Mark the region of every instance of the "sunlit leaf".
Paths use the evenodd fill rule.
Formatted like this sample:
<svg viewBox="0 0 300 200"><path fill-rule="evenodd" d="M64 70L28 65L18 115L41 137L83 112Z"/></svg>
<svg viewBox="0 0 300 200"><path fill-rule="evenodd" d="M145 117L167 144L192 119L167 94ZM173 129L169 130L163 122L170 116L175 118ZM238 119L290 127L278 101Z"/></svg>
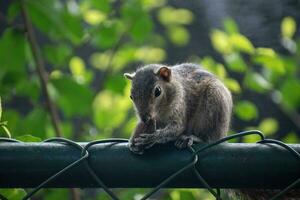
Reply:
<svg viewBox="0 0 300 200"><path fill-rule="evenodd" d="M183 46L187 44L189 42L190 38L189 32L183 27L181 26L170 26L167 31L169 38L173 44L177 45L178 46Z"/></svg>
<svg viewBox="0 0 300 200"><path fill-rule="evenodd" d="M264 67L273 71L281 75L285 73L285 67L283 62L277 54L272 49L268 48L257 48L255 52L255 54L253 58L254 63L259 64L260 64Z"/></svg>
<svg viewBox="0 0 300 200"><path fill-rule="evenodd" d="M70 59L69 66L70 70L72 74L72 75L77 76L82 76L84 75L86 71L85 70L85 65L84 60L79 57L75 56Z"/></svg>
<svg viewBox="0 0 300 200"><path fill-rule="evenodd" d="M277 120L276 120L273 118L267 118L262 121L261 122L258 127L258 129L264 133L266 135L270 135L274 133L278 130L279 126Z"/></svg>
<svg viewBox="0 0 300 200"><path fill-rule="evenodd" d="M152 10L152 9L160 7L166 4L167 0L142 0L143 7L144 7L148 10Z"/></svg>
<svg viewBox="0 0 300 200"><path fill-rule="evenodd" d="M296 21L291 17L286 17L282 20L281 27L281 33L283 37L292 38L294 35L296 31Z"/></svg>
<svg viewBox="0 0 300 200"><path fill-rule="evenodd" d="M15 139L25 142L41 142L42 140L41 138L37 137L36 137L32 135L26 134L28 135L22 135L15 138Z"/></svg>
<svg viewBox="0 0 300 200"><path fill-rule="evenodd" d="M256 135L249 135L245 137L243 137L243 142L248 143L255 143L261 140L260 136ZM246 126L245 131L253 130L257 130L259 128L255 127L247 127Z"/></svg>
<svg viewBox="0 0 300 200"><path fill-rule="evenodd" d="M86 22L92 25L97 25L104 21L106 18L106 14L98 10L92 9L94 10L90 9L92 10L88 10L84 12L83 17Z"/></svg>
<svg viewBox="0 0 300 200"><path fill-rule="evenodd" d="M234 93L239 93L241 92L241 88L239 84L236 80L229 78L228 78L224 79L224 81L225 85L229 88L228 89Z"/></svg>
<svg viewBox="0 0 300 200"><path fill-rule="evenodd" d="M282 139L283 142L291 144L292 143L300 143L300 139L298 135L293 132L289 133Z"/></svg>
<svg viewBox="0 0 300 200"><path fill-rule="evenodd" d="M254 48L252 44L249 40L249 39L242 35L237 33L229 36L229 40L233 48L239 51L250 54L254 53Z"/></svg>
<svg viewBox="0 0 300 200"><path fill-rule="evenodd" d="M152 47L146 46L144 47L142 47L136 50L135 55L135 59L141 61L146 62L144 63L162 62L166 57L166 53L163 49L159 48Z"/></svg>
<svg viewBox="0 0 300 200"><path fill-rule="evenodd" d="M223 79L225 78L227 73L225 67L224 68L223 64L217 63L213 58L209 57L205 57L202 59L201 60L200 64L206 69L216 75L221 79Z"/></svg>
<svg viewBox="0 0 300 200"><path fill-rule="evenodd" d="M244 59L239 55L241 54L235 53L230 53L232 54L228 54L224 56L225 61L228 67L231 71L238 72L245 72L247 68L247 66L245 62L244 63Z"/></svg>
<svg viewBox="0 0 300 200"><path fill-rule="evenodd" d="M132 104L130 100L128 92L126 92L124 96L119 94L113 93L107 90L104 90L98 94L94 100L93 105L93 115L94 121L98 128L102 130L115 128L117 127L125 120L127 111L131 106Z"/></svg>
<svg viewBox="0 0 300 200"><path fill-rule="evenodd" d="M23 189L0 189L0 195L8 199L9 200L19 200L23 198L26 194L25 190Z"/></svg>
<svg viewBox="0 0 300 200"><path fill-rule="evenodd" d="M125 137L129 138L130 136L133 132L137 124L137 117L133 117L131 118L130 118L126 124L123 129L123 133Z"/></svg>
<svg viewBox="0 0 300 200"><path fill-rule="evenodd" d="M158 18L161 23L168 26L169 25L175 25L182 24L186 25L191 23L192 22L194 17L192 12L186 9L176 9L172 7L168 6L160 9L158 14Z"/></svg>
<svg viewBox="0 0 300 200"><path fill-rule="evenodd" d="M239 30L237 25L235 21L231 18L225 18L224 23L224 25L223 23L225 29L228 34L234 34L239 33Z"/></svg>
<svg viewBox="0 0 300 200"><path fill-rule="evenodd" d="M254 72L250 72L248 73L247 73L244 80L244 84L250 89L260 93L262 93L272 88L272 84L266 80L263 76L258 73Z"/></svg>
<svg viewBox="0 0 300 200"><path fill-rule="evenodd" d="M108 65L111 61L110 62L111 58L111 52L107 51L109 52L100 53L96 53L98 52L92 54L90 57L90 62L92 66L98 69L104 70L107 69Z"/></svg>
<svg viewBox="0 0 300 200"><path fill-rule="evenodd" d="M237 116L241 119L245 121L248 121L254 119L258 116L258 112L256 107L253 103L249 101L244 100L239 102L238 102L236 106L235 107L234 111Z"/></svg>
<svg viewBox="0 0 300 200"><path fill-rule="evenodd" d="M225 54L231 53L232 51L232 47L230 42L229 39L228 35L222 31L218 30L213 30L210 36L212 43L213 47L220 53Z"/></svg>

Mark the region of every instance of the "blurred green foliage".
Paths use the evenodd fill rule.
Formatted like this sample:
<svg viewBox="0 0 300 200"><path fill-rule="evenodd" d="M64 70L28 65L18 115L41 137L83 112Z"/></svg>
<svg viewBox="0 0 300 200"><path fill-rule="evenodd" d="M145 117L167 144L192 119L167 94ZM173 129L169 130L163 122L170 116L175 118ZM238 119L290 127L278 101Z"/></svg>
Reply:
<svg viewBox="0 0 300 200"><path fill-rule="evenodd" d="M194 13L187 9L173 7L161 0L131 0L127 1L99 0L68 1L26 0L25 5L36 32L49 75L48 89L51 97L58 108L61 121L59 125L64 137L84 141L113 137L129 137L136 124L136 119L129 96L130 83L121 76L124 71L134 70L136 66L151 63L164 62L169 56L165 49L169 44L179 48L187 45L191 38L188 28L195 20ZM249 92L268 97L291 119L297 118L300 105L300 84L299 75L300 39L293 36L298 28L293 18L287 17L282 20L281 29L281 44L289 52L283 55L270 48L255 47L248 38L240 33L238 26L232 19L224 19L224 29L215 29L210 32L212 46L222 57L222 63L209 56L202 58L193 55L191 61L200 64L217 75L233 93L235 99L234 118L250 124L246 129L256 128L264 132L267 136L275 137L279 127L279 120L270 116L263 119L260 114L261 110L252 101L242 98L244 94ZM0 94L5 108L0 110L0 135L14 138L24 141L40 141L55 135L45 103L32 53L23 29L15 26L20 20L20 1L12 1L6 14L7 26L0 38ZM213 199L205 190L163 190L156 198L177 200L184 199ZM42 199L65 199L69 194L67 190L44 190L39 194ZM141 189L116 191L121 199L136 199L147 190ZM20 199L26 192L21 189L1 189L0 194L8 199ZM82 199L108 199L101 190L91 193L82 191ZM295 132L285 133L283 141L291 143L300 142ZM246 137L244 142L255 142L257 138Z"/></svg>

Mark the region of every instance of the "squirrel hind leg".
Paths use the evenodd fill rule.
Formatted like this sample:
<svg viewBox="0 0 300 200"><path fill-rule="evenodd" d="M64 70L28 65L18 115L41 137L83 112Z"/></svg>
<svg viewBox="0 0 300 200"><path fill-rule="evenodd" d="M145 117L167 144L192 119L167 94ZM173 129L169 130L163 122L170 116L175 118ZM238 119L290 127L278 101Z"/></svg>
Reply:
<svg viewBox="0 0 300 200"><path fill-rule="evenodd" d="M175 146L179 149L183 149L189 147L187 146L191 146L196 142L202 142L202 140L196 136L194 135L181 135L175 142Z"/></svg>

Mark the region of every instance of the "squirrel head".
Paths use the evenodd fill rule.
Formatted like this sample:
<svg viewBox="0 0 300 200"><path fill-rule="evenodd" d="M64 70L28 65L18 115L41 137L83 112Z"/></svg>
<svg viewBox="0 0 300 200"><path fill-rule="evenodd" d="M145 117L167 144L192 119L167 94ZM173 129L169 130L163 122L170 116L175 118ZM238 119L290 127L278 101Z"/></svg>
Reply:
<svg viewBox="0 0 300 200"><path fill-rule="evenodd" d="M139 69L135 72L130 74L125 72L124 76L128 79L132 81L131 93L130 97L135 105L135 108L140 118L144 123L156 117L159 111L164 107L168 106L171 100L172 100L171 96L175 94L175 89L172 84L172 72L171 68L163 65L155 64L150 64L152 65L147 65Z"/></svg>

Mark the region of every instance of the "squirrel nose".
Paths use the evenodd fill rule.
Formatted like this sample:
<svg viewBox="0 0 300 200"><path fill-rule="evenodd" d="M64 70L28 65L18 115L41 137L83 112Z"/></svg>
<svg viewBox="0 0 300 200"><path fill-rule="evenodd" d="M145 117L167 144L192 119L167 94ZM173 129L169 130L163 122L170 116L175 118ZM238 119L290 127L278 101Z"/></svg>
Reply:
<svg viewBox="0 0 300 200"><path fill-rule="evenodd" d="M145 123L149 121L150 119L150 115L149 114L145 114L141 116L142 121Z"/></svg>

